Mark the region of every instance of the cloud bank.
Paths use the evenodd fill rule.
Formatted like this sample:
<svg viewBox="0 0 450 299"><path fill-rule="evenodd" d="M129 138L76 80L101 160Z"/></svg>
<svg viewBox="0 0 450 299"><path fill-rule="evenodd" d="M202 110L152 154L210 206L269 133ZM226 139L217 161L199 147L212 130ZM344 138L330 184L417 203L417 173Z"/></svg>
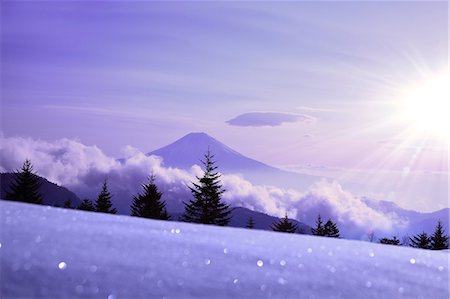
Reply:
<svg viewBox="0 0 450 299"><path fill-rule="evenodd" d="M37 173L51 181L69 188L81 197L95 198L99 191L102 182L106 177L114 197L114 203L122 213L128 213L132 196L140 191L141 184L145 182L152 171L156 175L158 184L163 194L170 212L183 212L183 202L191 198L188 187L202 172L200 166L195 165L186 170L163 166L162 159L156 156L147 156L142 152L130 146L123 148L124 159L119 160L105 155L98 147L85 145L76 140L62 139L51 142L29 138L0 136L0 168L2 172L18 169L26 158L31 159ZM359 198L347 192L336 182L319 181L304 192L292 189L285 189L272 186L255 185L238 174L223 174L222 181L225 189L224 198L230 204L281 217L287 212L290 216L312 226L319 212L325 220L330 217L337 221L346 234L357 233L361 235L368 231L375 230L389 231L393 225L400 222L396 215L384 214L370 208Z"/></svg>
<svg viewBox="0 0 450 299"><path fill-rule="evenodd" d="M300 122L309 123L315 120L315 118L311 116L304 114L297 114L274 112L253 112L249 113L245 113L237 116L225 122L231 125L236 126L252 127L256 127L271 126L269 127L279 126L285 123L289 123Z"/></svg>

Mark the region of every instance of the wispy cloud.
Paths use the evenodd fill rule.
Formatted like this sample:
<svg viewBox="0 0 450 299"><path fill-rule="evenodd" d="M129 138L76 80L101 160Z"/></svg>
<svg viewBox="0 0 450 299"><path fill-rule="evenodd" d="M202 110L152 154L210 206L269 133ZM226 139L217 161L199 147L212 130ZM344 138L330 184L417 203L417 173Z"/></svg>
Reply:
<svg viewBox="0 0 450 299"><path fill-rule="evenodd" d="M318 112L333 112L334 110L335 109L326 108L316 107L304 106L300 106L296 108L303 111Z"/></svg>
<svg viewBox="0 0 450 299"><path fill-rule="evenodd" d="M251 112L239 115L227 121L228 124L236 126L252 127L256 127L271 126L269 127L279 126L285 123L292 123L296 122L311 123L316 119L314 117L304 114L298 114L275 112Z"/></svg>

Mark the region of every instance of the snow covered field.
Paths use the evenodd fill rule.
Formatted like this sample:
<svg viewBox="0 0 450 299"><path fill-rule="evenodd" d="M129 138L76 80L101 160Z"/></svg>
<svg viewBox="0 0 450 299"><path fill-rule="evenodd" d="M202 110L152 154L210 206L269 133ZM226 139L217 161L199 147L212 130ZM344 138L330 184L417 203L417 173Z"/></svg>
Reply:
<svg viewBox="0 0 450 299"><path fill-rule="evenodd" d="M449 251L430 251L353 241L232 228L228 228L149 220L9 202L0 201L1 217L0 253L1 257L1 298L8 298L186 298L394 298L449 298Z"/></svg>

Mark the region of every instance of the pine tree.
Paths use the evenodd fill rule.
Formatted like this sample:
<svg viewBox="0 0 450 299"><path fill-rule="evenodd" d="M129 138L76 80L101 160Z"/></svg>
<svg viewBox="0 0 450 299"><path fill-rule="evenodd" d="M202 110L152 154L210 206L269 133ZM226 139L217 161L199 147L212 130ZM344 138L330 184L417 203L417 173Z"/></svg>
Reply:
<svg viewBox="0 0 450 299"><path fill-rule="evenodd" d="M279 232L294 233L296 232L298 228L297 224L296 224L292 222L288 219L287 213L286 213L284 218L283 218L276 222L272 224L271 229L274 231Z"/></svg>
<svg viewBox="0 0 450 299"><path fill-rule="evenodd" d="M400 240L395 236L391 239L387 238L383 238L379 240L380 245L381 244L396 245L400 245Z"/></svg>
<svg viewBox="0 0 450 299"><path fill-rule="evenodd" d="M246 228L251 229L253 229L255 224L253 218L251 217L250 216L246 224Z"/></svg>
<svg viewBox="0 0 450 299"><path fill-rule="evenodd" d="M332 220L330 219L325 223L324 228L324 232L326 237L338 238L340 237L340 233L336 223L332 222Z"/></svg>
<svg viewBox="0 0 450 299"><path fill-rule="evenodd" d="M64 201L63 208L69 209L73 209L74 207L73 208L72 203L70 199L66 199L68 200Z"/></svg>
<svg viewBox="0 0 450 299"><path fill-rule="evenodd" d="M192 183L194 187L189 187L194 199L189 200L189 202L184 202L185 210L181 220L187 222L219 225L220 226L224 226L228 224L231 218L231 211L230 206L222 201L222 195L225 191L222 187L220 180L221 176L215 165L214 157L208 149L202 161L204 168L204 173L202 177L197 177L199 183Z"/></svg>
<svg viewBox="0 0 450 299"><path fill-rule="evenodd" d="M423 232L411 238L409 238L410 242L410 246L415 248L430 249L431 249L430 242L430 237L428 237L427 233Z"/></svg>
<svg viewBox="0 0 450 299"><path fill-rule="evenodd" d="M316 221L316 228L312 228L311 231L313 235L320 236L325 236L326 234L325 228L321 219L320 213Z"/></svg>
<svg viewBox="0 0 450 299"><path fill-rule="evenodd" d="M111 206L113 206L111 200L112 197L108 190L106 179L103 184L101 192L99 194L97 199L95 203L95 211L98 212L106 213L115 214L117 213L116 209Z"/></svg>
<svg viewBox="0 0 450 299"><path fill-rule="evenodd" d="M439 220L437 224L436 228L433 234L431 235L430 240L431 249L434 250L439 250L448 249L449 247L449 239L447 235L445 235L445 231L440 220Z"/></svg>
<svg viewBox="0 0 450 299"><path fill-rule="evenodd" d="M141 194L139 194L133 198L133 202L131 206L132 216L164 220L168 220L170 217L166 210L166 203L161 200L162 193L158 191L158 187L155 183L155 177L152 173L148 183L143 185L144 192Z"/></svg>
<svg viewBox="0 0 450 299"><path fill-rule="evenodd" d="M26 159L20 171L15 171L13 179L6 194L5 199L10 200L38 204L43 204L43 200L42 196L39 191L42 183L37 175L33 172L33 168L31 163L29 159Z"/></svg>
<svg viewBox="0 0 450 299"><path fill-rule="evenodd" d="M91 200L87 199L84 199L77 208L77 209L87 211L95 211L95 207Z"/></svg>

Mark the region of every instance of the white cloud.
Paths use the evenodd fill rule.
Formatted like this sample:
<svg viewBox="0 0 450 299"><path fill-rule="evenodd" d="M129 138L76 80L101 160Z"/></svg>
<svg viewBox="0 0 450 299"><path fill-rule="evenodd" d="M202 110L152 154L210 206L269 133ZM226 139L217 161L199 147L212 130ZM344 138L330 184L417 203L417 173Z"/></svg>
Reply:
<svg viewBox="0 0 450 299"><path fill-rule="evenodd" d="M123 212L127 212L133 194L139 193L141 184L145 182L151 172L156 175L158 184L163 193L169 209L179 212L183 209L182 201L187 201L191 196L187 187L202 173L201 168L195 165L188 170L164 167L161 158L156 156L148 156L133 147L128 146L123 149L125 158L120 161L106 155L97 146L87 146L76 140L62 139L50 142L28 138L0 136L0 168L9 171L20 168L25 158L30 158L38 174L56 183L66 186L82 197L94 198L99 190L101 182L107 177L117 207ZM285 212L301 221L313 225L319 212L325 220L329 217L339 222L344 230L348 227L362 232L372 230L389 230L394 222L399 222L395 215L382 214L370 208L359 198L343 190L337 182L319 181L305 192L269 186L254 185L241 176L234 174L226 174L221 178L225 188L224 199L229 203L278 216L283 216Z"/></svg>
<svg viewBox="0 0 450 299"><path fill-rule="evenodd" d="M252 112L248 113L241 114L227 121L228 124L236 126L253 127L272 126L270 127L282 125L283 123L287 123L300 122L309 123L315 120L315 118L311 116L304 114L298 114L275 112Z"/></svg>

